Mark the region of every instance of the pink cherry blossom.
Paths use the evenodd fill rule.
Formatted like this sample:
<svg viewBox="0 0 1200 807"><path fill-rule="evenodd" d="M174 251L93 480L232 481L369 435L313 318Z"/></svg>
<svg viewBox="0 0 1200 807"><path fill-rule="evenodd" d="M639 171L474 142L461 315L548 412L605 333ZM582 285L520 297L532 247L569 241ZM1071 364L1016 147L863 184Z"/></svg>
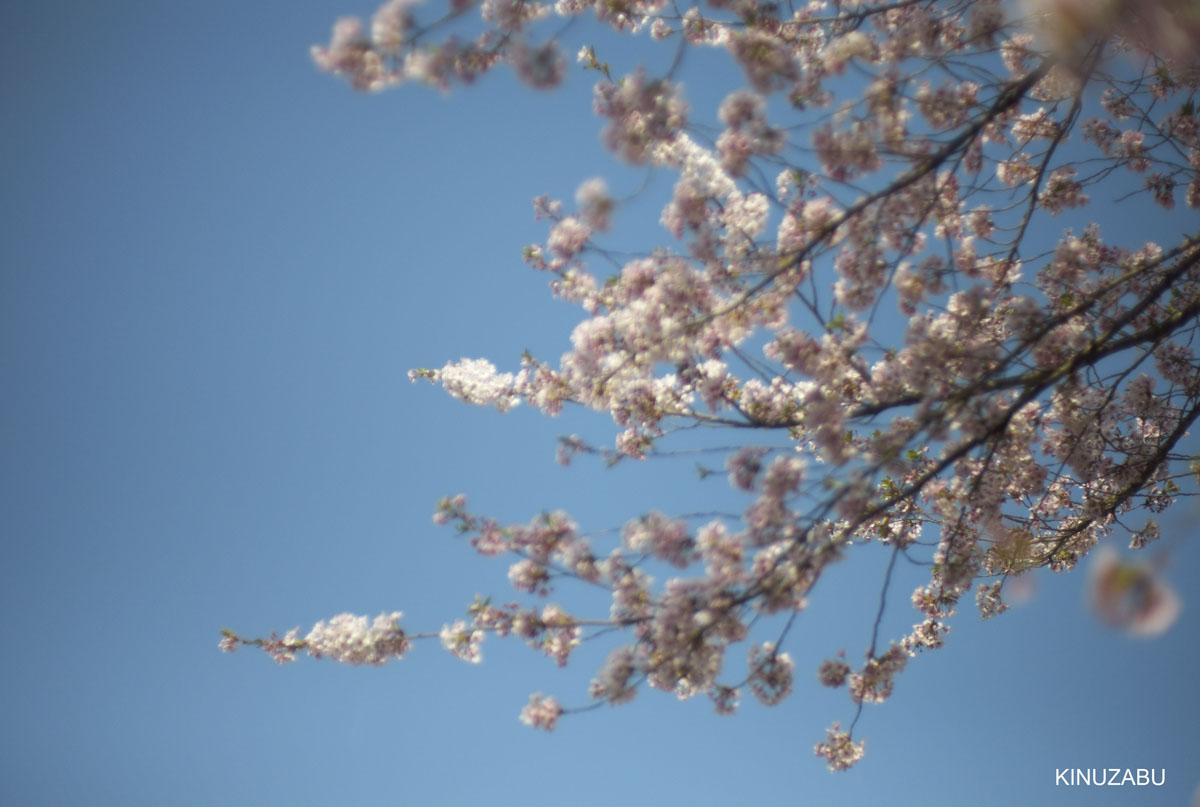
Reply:
<svg viewBox="0 0 1200 807"><path fill-rule="evenodd" d="M513 49L513 64L519 78L526 84L537 89L549 89L560 85L565 78L566 63L555 42L551 40L537 46L529 46L522 42Z"/></svg>
<svg viewBox="0 0 1200 807"><path fill-rule="evenodd" d="M863 757L865 742L853 742L849 733L841 731L840 724L836 722L826 732L826 737L825 741L817 743L814 748L815 754L826 759L830 771L842 771L852 766Z"/></svg>
<svg viewBox="0 0 1200 807"><path fill-rule="evenodd" d="M304 639L305 646L310 654L318 658L327 657L332 660L353 665L366 664L378 666L394 658L401 658L409 648L409 642L398 624L402 616L398 611L390 614L381 614L369 624L366 617L347 614L338 615L328 622L318 622Z"/></svg>
<svg viewBox="0 0 1200 807"><path fill-rule="evenodd" d="M850 666L841 658L823 660L818 670L818 679L823 685L831 687L840 687L845 683L851 671Z"/></svg>
<svg viewBox="0 0 1200 807"><path fill-rule="evenodd" d="M564 710L553 697L545 697L538 693L531 696L528 704L522 710L520 714L520 720L527 725L550 733L556 728L557 722Z"/></svg>

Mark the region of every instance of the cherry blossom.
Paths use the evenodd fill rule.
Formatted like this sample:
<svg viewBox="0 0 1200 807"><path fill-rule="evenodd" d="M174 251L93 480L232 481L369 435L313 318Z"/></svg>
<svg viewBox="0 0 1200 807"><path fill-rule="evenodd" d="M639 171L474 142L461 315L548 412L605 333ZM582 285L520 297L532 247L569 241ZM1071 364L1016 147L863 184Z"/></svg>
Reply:
<svg viewBox="0 0 1200 807"><path fill-rule="evenodd" d="M817 674L819 680L823 685L836 688L842 686L846 681L851 669L844 659L840 657L823 661L818 669Z"/></svg>
<svg viewBox="0 0 1200 807"><path fill-rule="evenodd" d="M559 441L559 461L595 457L614 465L670 454L678 435L709 429L716 461L701 466L702 481L741 502L730 513L680 516L653 509L588 532L563 511L546 510L526 523L504 524L472 511L462 494L439 501L434 517L482 556L504 559L514 603L481 598L439 632L404 634L394 613L374 620L348 615L265 639L221 638L221 650L252 644L283 664L301 652L350 664L379 664L406 654L412 641L436 638L451 655L477 662L484 636L515 637L562 667L584 642L613 642L586 691L593 705L629 703L644 686L687 699L706 695L720 714L735 712L745 687L766 707L784 702L795 684L791 629L845 556L880 553L889 559L878 607L911 607L908 633L880 637L878 617L860 665L839 652L815 669L818 684L846 688L852 724L834 723L814 749L833 771L848 769L864 755L855 735L864 706L888 699L909 663L951 641L952 622L969 611L990 620L1017 604L1034 568L1068 573L1090 554L1091 606L1108 626L1144 637L1170 629L1182 606L1156 566L1119 560L1108 545L1126 539L1135 551L1161 539L1158 518L1193 481L1181 445L1200 415L1200 229L1173 214L1200 207L1200 18L1185 0L891 2L826 0L788 6L752 2L669 5L658 0L451 3L446 7L388 0L370 20L338 19L327 44L312 49L313 63L366 92L417 81L445 91L505 66L534 89L561 86L569 69L597 74L591 100L601 141L616 159L667 179L657 200L597 177L582 181L572 200L534 199L545 242L524 246L524 261L580 314L562 357L466 358L411 372L464 403L507 411L521 403L553 417L572 405L612 421L612 443L594 446L576 434ZM709 110L688 103L690 49L723 54L740 85ZM596 41L571 40L590 23L674 56L660 75L638 64L610 64ZM635 198L662 230L656 249L618 250ZM1120 242L1122 206L1148 203L1163 214L1137 243ZM519 719L547 732L574 709L536 693ZM591 616L547 600L567 595L570 580L607 601ZM912 592L898 591L891 574L898 563L921 568L926 576Z"/></svg>
<svg viewBox="0 0 1200 807"><path fill-rule="evenodd" d="M482 631L477 629L469 629L466 622L461 619L443 628L439 635L444 648L457 657L470 663L478 663L483 659L480 647L484 635Z"/></svg>
<svg viewBox="0 0 1200 807"><path fill-rule="evenodd" d="M856 743L852 740L849 732L841 731L840 724L836 722L827 730L825 741L817 743L814 748L816 755L825 758L831 771L838 771L847 769L861 759L864 753L865 742L860 741Z"/></svg>
<svg viewBox="0 0 1200 807"><path fill-rule="evenodd" d="M522 710L520 714L520 720L531 727L549 732L555 729L558 720L564 710L553 697L544 697L539 693L531 695L529 703Z"/></svg>
<svg viewBox="0 0 1200 807"><path fill-rule="evenodd" d="M280 664L294 661L297 651L304 650L316 658L325 658L346 664L379 666L391 660L402 658L410 648L410 640L399 626L402 613L394 612L381 614L369 623L367 617L345 613L315 624L308 634L301 639L298 628L290 631L283 637L272 636L268 639L244 639L229 631L225 631L219 647L225 652L233 652L242 644L260 646Z"/></svg>

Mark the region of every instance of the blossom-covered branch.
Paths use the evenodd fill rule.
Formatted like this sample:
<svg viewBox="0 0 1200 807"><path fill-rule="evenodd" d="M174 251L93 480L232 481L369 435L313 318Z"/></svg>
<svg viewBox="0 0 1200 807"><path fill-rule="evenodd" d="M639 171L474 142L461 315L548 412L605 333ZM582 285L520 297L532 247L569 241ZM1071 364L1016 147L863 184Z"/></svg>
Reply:
<svg viewBox="0 0 1200 807"><path fill-rule="evenodd" d="M828 566L879 543L892 553L878 614L891 596L891 568L901 558L928 565L929 578L910 595L917 623L882 649L877 618L869 648L857 667L839 653L816 670L820 684L847 687L856 712L849 731L834 723L814 749L834 770L850 767L865 749L852 735L864 704L885 701L911 657L943 645L960 601L970 593L984 618L1003 613L1006 583L1038 567L1068 571L1111 534L1130 530L1138 550L1158 536L1157 521L1126 529L1124 520L1166 509L1179 494L1178 447L1200 414L1200 228L1169 210L1200 207L1200 15L1183 0L1030 1L1022 18L999 0L813 0L802 5L723 0L683 8L663 0L482 0L428 12L412 0L389 0L365 26L344 18L312 58L359 90L379 90L415 80L445 90L506 64L534 89L557 86L566 74L567 22L579 18L677 48L672 69L660 77L634 66L621 78L592 43L581 43L577 63L601 76L592 95L603 141L616 158L676 177L660 213L664 244L628 258L609 247L624 203L600 178L581 183L572 208L547 196L535 200L535 214L550 228L544 243L524 247L525 262L549 277L552 294L582 308L569 351L556 363L527 355L509 371L477 357L411 372L467 403L506 411L523 403L553 417L569 404L609 415L618 431L610 448L566 437L559 451L639 461L668 449L675 432L698 427L737 430L721 447L730 484L746 498L742 512L703 519L643 513L608 540L582 531L565 512L545 512L528 524L504 525L471 512L462 496L441 501L434 520L456 528L481 555L509 557L508 581L523 601L500 606L483 597L439 633L405 636L394 613L374 621L343 615L307 634L249 640L228 633L221 646L258 645L282 662L301 650L353 664L403 656L411 639L438 637L450 653L475 662L484 634L515 635L563 666L582 641L623 636L588 688L594 703L625 704L644 686L712 701L720 714L736 711L742 687L770 706L792 693L794 666L785 639ZM1178 601L1147 566L1110 561L1094 577L1098 612L1110 623L1144 635L1163 631L1178 613ZM746 82L716 109L715 128L696 117L674 72L689 48L722 49ZM1158 232L1130 237L1093 199L1141 197L1163 211ZM576 617L548 599L566 579L603 591L611 599L607 616ZM521 713L523 722L549 731L569 709L538 692ZM727 651L744 644L746 663L731 675ZM1061 232L1055 219L1096 219Z"/></svg>

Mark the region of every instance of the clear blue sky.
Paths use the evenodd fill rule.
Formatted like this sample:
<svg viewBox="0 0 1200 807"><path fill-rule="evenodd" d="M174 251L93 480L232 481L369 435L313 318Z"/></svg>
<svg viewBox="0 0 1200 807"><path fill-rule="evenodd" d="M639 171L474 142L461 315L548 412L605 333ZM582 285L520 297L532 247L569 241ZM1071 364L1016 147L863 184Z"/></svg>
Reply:
<svg viewBox="0 0 1200 807"><path fill-rule="evenodd" d="M650 691L630 705L571 718L549 737L520 725L516 713L536 689L580 705L598 658L591 650L564 672L519 645L488 641L481 667L465 665L426 643L401 664L358 670L306 659L282 669L258 652L218 653L220 627L255 636L347 612L405 611L409 629L437 628L460 614L476 592L507 594L504 563L480 559L429 520L437 497L465 491L479 511L513 521L564 506L589 528L611 527L651 507L680 512L739 502L720 479L698 486L690 462L604 471L583 460L568 470L553 464L554 436L576 430L606 438L605 419L480 411L405 378L407 369L477 355L511 368L525 347L551 359L562 351L578 312L549 298L544 281L520 262L520 247L545 237L528 201L544 191L567 199L581 180L603 173L618 192L635 190L641 176L613 164L598 144L587 75L554 94L531 94L502 75L447 99L417 87L376 97L356 95L311 67L306 51L341 13L370 14L371 2L7 3L0 11L7 42L0 54L0 289L2 620L0 802L13 805L406 804L420 805L799 804L1184 804L1200 780L1200 716L1194 683L1200 666L1196 535L1186 535L1169 576L1186 599L1184 617L1162 641L1135 641L1100 629L1083 607L1083 575L1040 577L1034 601L984 625L969 611L957 618L948 648L912 662L891 701L863 716L868 757L849 774L831 775L810 750L830 721L853 716L848 698L808 682L818 660L845 646L855 658L867 642L885 556L875 553L830 571L789 641L798 669L797 694L771 711L748 699L735 719ZM1166 767L1169 785L1154 791L1055 789L1055 767ZM698 110L712 117L720 82L694 63L686 77ZM916 579L903 581L884 627L901 634L918 616L903 604ZM1164 519L1165 533L1195 533L1197 510L1186 503ZM635 209L617 225L639 228Z"/></svg>

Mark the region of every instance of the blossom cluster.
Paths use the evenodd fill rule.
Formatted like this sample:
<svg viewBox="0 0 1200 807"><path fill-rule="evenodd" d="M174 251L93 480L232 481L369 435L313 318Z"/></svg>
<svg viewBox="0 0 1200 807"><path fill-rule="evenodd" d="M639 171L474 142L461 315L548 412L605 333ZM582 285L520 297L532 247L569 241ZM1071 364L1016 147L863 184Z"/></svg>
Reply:
<svg viewBox="0 0 1200 807"><path fill-rule="evenodd" d="M864 741L854 742L851 738L850 733L841 730L840 724L835 722L827 731L826 740L815 745L815 753L826 760L830 771L839 771L848 769L861 759L864 753Z"/></svg>
<svg viewBox="0 0 1200 807"><path fill-rule="evenodd" d="M279 638L273 634L269 639L244 639L227 630L219 645L224 652L233 652L241 645L259 646L280 664L294 661L297 652L303 650L315 658L325 658L346 664L379 666L391 660L402 658L410 648L410 639L399 626L401 612L382 613L370 622L367 617L345 613L315 624L306 636L300 637L298 627Z"/></svg>

